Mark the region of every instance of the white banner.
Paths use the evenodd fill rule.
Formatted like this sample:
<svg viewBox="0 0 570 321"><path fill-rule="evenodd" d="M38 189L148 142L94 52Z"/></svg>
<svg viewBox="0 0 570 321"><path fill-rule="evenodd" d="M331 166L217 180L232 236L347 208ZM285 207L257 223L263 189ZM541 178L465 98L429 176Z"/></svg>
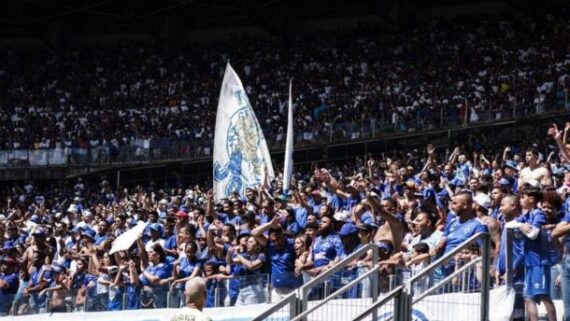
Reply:
<svg viewBox="0 0 570 321"><path fill-rule="evenodd" d="M286 145L284 157L283 186L283 191L285 195L290 188L291 176L293 172L293 147L294 143L293 138L294 135L293 130L293 117L292 94L292 84L290 81L289 88L288 113L288 121L286 141Z"/></svg>
<svg viewBox="0 0 570 321"><path fill-rule="evenodd" d="M213 170L215 202L227 197L233 192L238 192L241 197L245 197L245 189L249 187L255 188L261 185L266 169L270 180L274 178L274 173L269 152L261 129L243 86L239 78L228 62L225 72L219 98L216 121L213 162Z"/></svg>
<svg viewBox="0 0 570 321"><path fill-rule="evenodd" d="M143 222L139 222L135 227L118 236L114 241L110 250L110 254L120 251L128 250L137 239L144 230L148 223Z"/></svg>

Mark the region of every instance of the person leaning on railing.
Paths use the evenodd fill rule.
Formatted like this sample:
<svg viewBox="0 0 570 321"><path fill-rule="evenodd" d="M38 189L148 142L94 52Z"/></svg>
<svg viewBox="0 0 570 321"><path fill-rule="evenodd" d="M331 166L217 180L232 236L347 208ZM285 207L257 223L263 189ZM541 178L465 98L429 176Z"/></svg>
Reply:
<svg viewBox="0 0 570 321"><path fill-rule="evenodd" d="M243 305L264 303L266 300L265 283L262 278L263 276L262 271L266 258L259 243L255 237L252 237L249 231L242 231L238 237L238 242L242 241L246 245L239 244L235 247L233 255L229 253L228 262L236 266L233 272L234 278L239 278L239 293L237 298L236 305Z"/></svg>
<svg viewBox="0 0 570 321"><path fill-rule="evenodd" d="M196 256L198 248L195 242L187 242L189 243L184 243L186 248L184 255L179 258L178 260L174 261L172 281L170 291L175 293L179 301L179 306L184 306L184 284L191 279L202 275L202 263Z"/></svg>
<svg viewBox="0 0 570 321"><path fill-rule="evenodd" d="M141 258L141 269L144 271L139 275L133 275L134 284L142 288L142 297L141 306L144 308L162 308L166 307L167 296L169 279L172 274L172 267L167 261L165 252L160 244L154 244L147 253L140 237L136 240L138 252Z"/></svg>

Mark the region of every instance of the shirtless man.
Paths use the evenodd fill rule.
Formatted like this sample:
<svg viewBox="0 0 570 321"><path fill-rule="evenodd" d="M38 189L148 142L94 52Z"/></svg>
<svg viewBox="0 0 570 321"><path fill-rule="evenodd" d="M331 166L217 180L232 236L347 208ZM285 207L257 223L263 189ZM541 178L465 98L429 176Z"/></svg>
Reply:
<svg viewBox="0 0 570 321"><path fill-rule="evenodd" d="M492 203L491 199L487 194L479 193L474 196L473 201L473 208L477 217L486 225L490 235L491 240L492 252L493 259L497 258L499 251L500 247L501 235L501 228L499 222L488 214Z"/></svg>
<svg viewBox="0 0 570 321"><path fill-rule="evenodd" d="M42 292L40 296L45 293L50 297L48 312L67 312L65 304L65 299L70 289L70 282L69 278L65 275L65 267L58 265L51 267L53 274L53 279L52 283L49 288L47 288L41 291Z"/></svg>
<svg viewBox="0 0 570 321"><path fill-rule="evenodd" d="M548 186L552 185L552 180L549 171L543 167L538 164L539 155L537 149L531 148L526 151L526 162L528 166L523 169L520 173L519 186L521 186L534 180L544 186Z"/></svg>
<svg viewBox="0 0 570 321"><path fill-rule="evenodd" d="M404 233L404 226L397 218L395 214L396 208L396 203L391 199L380 201L373 195L368 195L366 201L370 206L375 216L379 216L386 222L380 226L374 237L374 242L386 253L380 253L389 256L400 251Z"/></svg>

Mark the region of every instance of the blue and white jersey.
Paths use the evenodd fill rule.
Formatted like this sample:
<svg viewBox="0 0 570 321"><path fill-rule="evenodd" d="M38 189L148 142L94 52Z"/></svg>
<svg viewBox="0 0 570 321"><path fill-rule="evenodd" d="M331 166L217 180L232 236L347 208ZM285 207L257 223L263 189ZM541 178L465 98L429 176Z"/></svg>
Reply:
<svg viewBox="0 0 570 321"><path fill-rule="evenodd" d="M524 246L525 238L518 228L513 229L512 249L513 271L514 269L513 282L521 284L524 282ZM497 263L497 267L500 274L506 274L506 242L507 228L503 228L501 236L501 240L498 259ZM516 218L514 221L516 222Z"/></svg>
<svg viewBox="0 0 570 321"><path fill-rule="evenodd" d="M266 253L267 253L266 257L269 258L271 265L271 280L273 288L297 288L303 284L303 278L295 276L295 262L296 256L294 248L294 240L288 239L284 248L278 249L271 243L268 244Z"/></svg>
<svg viewBox="0 0 570 321"><path fill-rule="evenodd" d="M315 267L320 267L325 266L338 257L342 257L344 253L343 246L340 237L336 234L330 234L325 237L321 236L317 237L312 247L313 262Z"/></svg>
<svg viewBox="0 0 570 321"><path fill-rule="evenodd" d="M483 233L488 232L487 226L478 218L473 218L468 220L464 222L460 222L460 218L456 216L447 223L444 230L444 236L446 239L445 253L449 252L456 248L470 238L478 233Z"/></svg>
<svg viewBox="0 0 570 321"><path fill-rule="evenodd" d="M550 252L545 250L548 244L548 239L541 232L535 240L525 237L524 247L525 267L532 267L544 265L550 266ZM530 225L542 231L542 227L547 223L546 214L540 209L536 208L518 217L517 222Z"/></svg>

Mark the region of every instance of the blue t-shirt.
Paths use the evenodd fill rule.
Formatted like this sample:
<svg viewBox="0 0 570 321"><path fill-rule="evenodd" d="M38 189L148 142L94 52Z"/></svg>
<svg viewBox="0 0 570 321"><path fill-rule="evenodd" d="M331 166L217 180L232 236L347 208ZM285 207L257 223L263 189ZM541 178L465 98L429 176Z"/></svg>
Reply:
<svg viewBox="0 0 570 321"><path fill-rule="evenodd" d="M43 275L43 280L47 281L49 285L50 282L51 284L52 278L52 271L48 270L48 266L44 265L41 268L37 269L37 268L32 272L31 277L31 282L32 286L38 286L40 283L40 278L41 272L45 270L44 274Z"/></svg>
<svg viewBox="0 0 570 321"><path fill-rule="evenodd" d="M445 254L451 251L473 236L478 233L483 233L488 231L487 227L477 218L473 218L461 223L458 216L456 216L447 223L444 230L444 236L446 239Z"/></svg>
<svg viewBox="0 0 570 321"><path fill-rule="evenodd" d="M545 250L548 245L548 240L544 237L543 233L539 233L538 237L534 240L525 237L524 247L525 261L524 259L525 267L546 266L550 266L550 252ZM542 226L546 224L546 215L541 209L534 209L518 217L516 221L528 224L535 228L537 228L542 231Z"/></svg>
<svg viewBox="0 0 570 321"><path fill-rule="evenodd" d="M512 247L512 255L514 275L513 276L513 282L520 284L524 283L524 240L525 238L518 228L513 230ZM506 242L507 228L502 230L500 247L497 265L499 273L502 274L506 273Z"/></svg>
<svg viewBox="0 0 570 321"><path fill-rule="evenodd" d="M288 239L284 248L278 249L270 242L267 247L267 256L270 260L271 264L271 283L274 288L297 288L303 284L303 278L295 276L295 262L296 256L294 248L294 240Z"/></svg>
<svg viewBox="0 0 570 321"><path fill-rule="evenodd" d="M570 211L566 210L564 216L561 221L570 224ZM566 250L569 251L570 249L570 237L566 237L566 242L565 247L566 245ZM566 201L565 204L567 203ZM569 199L570 201L570 198Z"/></svg>
<svg viewBox="0 0 570 321"><path fill-rule="evenodd" d="M3 295L4 294L16 294L18 289L19 280L18 275L18 273L14 273L10 274L2 274L0 275L0 279L4 281L8 284L8 288L4 289L0 289Z"/></svg>
<svg viewBox="0 0 570 321"><path fill-rule="evenodd" d="M215 307L216 297L216 289L218 289L218 293L219 301L222 306L227 293L226 287L222 284L224 283L213 279L206 281L206 287L207 297L205 307L209 308L210 307Z"/></svg>
<svg viewBox="0 0 570 321"><path fill-rule="evenodd" d="M461 164L457 164L456 177L460 177L464 179L464 181L466 181L470 178L471 168L471 164L468 162Z"/></svg>
<svg viewBox="0 0 570 321"><path fill-rule="evenodd" d="M107 234L102 234L104 235L98 234L95 238L95 245L99 246L100 245L107 240L108 237Z"/></svg>
<svg viewBox="0 0 570 321"><path fill-rule="evenodd" d="M195 259L191 261L188 259L189 258L185 256L180 258L180 264L179 266L180 270L179 274L179 278L184 278L189 277L193 273L195 269L199 268L203 265L202 264L198 259Z"/></svg>
<svg viewBox="0 0 570 321"><path fill-rule="evenodd" d="M287 232L291 232L294 235L296 235L300 233L301 229L298 223L294 221L295 222L288 222L286 225L286 230Z"/></svg>
<svg viewBox="0 0 570 321"><path fill-rule="evenodd" d="M344 201L342 198L335 194L333 194L330 198L330 205L331 207L335 212L340 210L343 207Z"/></svg>
<svg viewBox="0 0 570 321"><path fill-rule="evenodd" d="M358 193L355 197L351 195L344 199L344 200L343 204L341 208L346 211L350 211L361 201L361 197Z"/></svg>
<svg viewBox="0 0 570 321"><path fill-rule="evenodd" d="M176 248L177 245L176 240L176 235L169 236L166 240L164 245L165 249L171 250Z"/></svg>
<svg viewBox="0 0 570 321"><path fill-rule="evenodd" d="M185 256L180 258L179 271L179 279L185 278L191 276L195 269L196 269L201 267L202 265L201 261L197 259L191 261ZM183 289L185 285L183 283L179 283L177 286L178 289Z"/></svg>
<svg viewBox="0 0 570 321"><path fill-rule="evenodd" d="M155 276L159 277L161 279L165 279L169 278L172 274L172 266L168 263L160 262L162 263L160 263L156 265L150 265L144 270L146 271L152 275ZM141 273L139 277L140 281L143 286L153 286L149 280L145 277L143 273Z"/></svg>
<svg viewBox="0 0 570 321"><path fill-rule="evenodd" d="M336 234L330 234L323 238L322 236L317 237L312 247L313 262L315 267L321 267L327 265L338 257L342 257L344 255L344 251L342 243L340 237Z"/></svg>
<svg viewBox="0 0 570 321"><path fill-rule="evenodd" d="M109 287L108 293L109 295L109 299L107 303L107 309L110 311L117 311L121 310L122 306L123 290L123 288L119 286L111 286L113 287Z"/></svg>
<svg viewBox="0 0 570 321"><path fill-rule="evenodd" d="M306 227L307 221L307 217L308 213L307 209L302 206L300 206L294 209L296 221L300 227L304 229Z"/></svg>
<svg viewBox="0 0 570 321"><path fill-rule="evenodd" d="M243 220L241 216L231 216L233 217L228 217L227 223L234 224L232 225L239 226L243 224Z"/></svg>

